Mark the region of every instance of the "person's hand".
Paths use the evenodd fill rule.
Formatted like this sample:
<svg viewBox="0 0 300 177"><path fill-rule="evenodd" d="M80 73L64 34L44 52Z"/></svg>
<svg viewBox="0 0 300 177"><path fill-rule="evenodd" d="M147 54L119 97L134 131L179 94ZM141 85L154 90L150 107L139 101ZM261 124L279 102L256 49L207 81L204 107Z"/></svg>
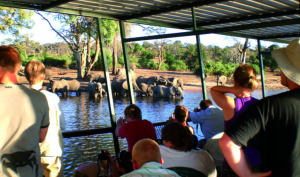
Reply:
<svg viewBox="0 0 300 177"><path fill-rule="evenodd" d="M98 159L98 164L102 164L101 165L103 168L104 174L108 174L109 161L108 163L108 161L104 162L103 161Z"/></svg>
<svg viewBox="0 0 300 177"><path fill-rule="evenodd" d="M251 96L251 92L249 88L242 87L240 86L236 86L235 88L234 86L233 94L237 97L246 98L244 97L249 97Z"/></svg>
<svg viewBox="0 0 300 177"><path fill-rule="evenodd" d="M195 108L194 108L193 112L198 112L202 109L198 107L197 107Z"/></svg>
<svg viewBox="0 0 300 177"><path fill-rule="evenodd" d="M117 120L117 125L122 125L124 122L123 123L124 119L125 118L121 117Z"/></svg>

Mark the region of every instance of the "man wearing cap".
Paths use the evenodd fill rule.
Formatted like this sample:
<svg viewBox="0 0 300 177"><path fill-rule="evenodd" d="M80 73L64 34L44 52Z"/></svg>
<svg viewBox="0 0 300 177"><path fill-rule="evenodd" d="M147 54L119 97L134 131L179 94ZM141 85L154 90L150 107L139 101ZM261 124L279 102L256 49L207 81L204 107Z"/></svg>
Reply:
<svg viewBox="0 0 300 177"><path fill-rule="evenodd" d="M286 48L275 50L272 53L281 70L281 84L289 88L289 91L279 94L267 97L254 103L245 110L225 132L219 143L225 157L230 166L238 176L244 177L255 176L269 176L269 175L281 177L300 176L300 90L300 41L297 39L291 42ZM258 149L261 156L261 167L260 172L256 172L252 171L246 160L243 151L240 149L245 146Z"/></svg>

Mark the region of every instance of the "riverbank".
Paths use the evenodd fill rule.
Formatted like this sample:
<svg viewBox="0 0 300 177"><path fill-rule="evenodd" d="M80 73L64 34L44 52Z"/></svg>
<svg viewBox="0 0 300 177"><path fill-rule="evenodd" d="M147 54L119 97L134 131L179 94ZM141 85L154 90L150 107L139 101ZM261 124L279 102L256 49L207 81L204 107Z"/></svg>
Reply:
<svg viewBox="0 0 300 177"><path fill-rule="evenodd" d="M136 69L135 72L137 77L141 76L145 77L158 76L162 75L168 78L176 77L177 78L181 78L184 82L184 86L185 90L202 90L200 77L196 76L190 71L185 71L181 72L177 71L161 71L145 69ZM271 72L266 70L265 75L265 89L281 89L286 88L281 85L280 80L280 75L279 71ZM61 78L76 79L77 75L77 71L74 69L68 69L70 70L52 67L53 75L54 80L58 80ZM205 80L206 86L208 91L212 86L215 86L217 82L217 76L208 76ZM21 74L19 78L20 83L23 84L28 85L28 82L25 77ZM83 91L86 90L88 82L84 80L80 80ZM233 85L233 79L228 79L225 85L229 86ZM103 71L90 71L94 74L99 74L104 77ZM260 89L262 86L260 79L259 81L258 88ZM111 71L110 74L111 82L115 75L111 75Z"/></svg>

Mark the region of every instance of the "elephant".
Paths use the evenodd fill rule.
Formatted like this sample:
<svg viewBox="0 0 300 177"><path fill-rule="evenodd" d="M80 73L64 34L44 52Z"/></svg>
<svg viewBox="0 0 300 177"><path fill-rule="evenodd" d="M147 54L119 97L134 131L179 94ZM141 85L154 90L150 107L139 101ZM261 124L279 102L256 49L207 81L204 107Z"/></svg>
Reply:
<svg viewBox="0 0 300 177"><path fill-rule="evenodd" d="M117 72L117 76L115 77L121 77L126 79L126 70L124 69L118 69ZM130 69L130 72L132 80L135 81L136 79L136 75L133 70Z"/></svg>
<svg viewBox="0 0 300 177"><path fill-rule="evenodd" d="M143 96L141 95L145 94L145 96L153 96L153 90L155 87L155 86L151 84L141 83L139 87L141 91L139 91L137 96Z"/></svg>
<svg viewBox="0 0 300 177"><path fill-rule="evenodd" d="M182 90L184 90L183 85L183 80L178 78L168 78L169 82L170 83L166 85L172 86L176 86L181 87Z"/></svg>
<svg viewBox="0 0 300 177"><path fill-rule="evenodd" d="M157 76L153 76L148 78L142 77L144 76L139 76L136 80L136 82L140 89L141 89L141 84L143 83L156 86L156 85L158 81L159 80Z"/></svg>
<svg viewBox="0 0 300 177"><path fill-rule="evenodd" d="M92 74L87 77L89 77L89 81L92 82L93 81L98 82L102 83L101 84L106 82L104 77L103 77L99 74Z"/></svg>
<svg viewBox="0 0 300 177"><path fill-rule="evenodd" d="M101 98L102 96L102 86L100 82L90 82L88 85L88 90L90 98Z"/></svg>
<svg viewBox="0 0 300 177"><path fill-rule="evenodd" d="M218 75L217 78L217 85L219 85L219 83L223 86L224 86L227 80L227 77L223 75L221 76Z"/></svg>
<svg viewBox="0 0 300 177"><path fill-rule="evenodd" d="M53 76L52 78L53 74L53 71L49 69L46 69L45 72L45 76L44 80L53 80Z"/></svg>
<svg viewBox="0 0 300 177"><path fill-rule="evenodd" d="M133 63L130 63L129 66L132 71L135 71L136 67L137 66ZM124 63L123 68L125 68L125 64Z"/></svg>
<svg viewBox="0 0 300 177"><path fill-rule="evenodd" d="M74 79L75 80L67 81L69 86L69 90L68 93L69 91L76 92L76 96L77 96L81 95L80 82Z"/></svg>
<svg viewBox="0 0 300 177"><path fill-rule="evenodd" d="M179 96L180 98L184 98L184 95L182 90L181 87L173 86L168 86L158 85L153 88L153 97L163 97L176 98L174 97Z"/></svg>
<svg viewBox="0 0 300 177"><path fill-rule="evenodd" d="M184 90L183 85L183 80L178 78L167 78L163 76L160 76L159 80L158 81L158 85L172 86L176 86L181 87L182 90Z"/></svg>
<svg viewBox="0 0 300 177"><path fill-rule="evenodd" d="M57 81L57 80L53 82L52 87L52 92L56 93L60 92L62 95L63 96L68 96L69 86L68 82L66 80L62 79L63 80Z"/></svg>
<svg viewBox="0 0 300 177"><path fill-rule="evenodd" d="M117 94L121 95L122 96L126 96L128 91L128 84L126 78L125 79L121 77L115 77L112 82L111 85L112 89L112 93L116 95ZM141 91L137 85L135 81L132 82L133 88L133 90L139 92Z"/></svg>

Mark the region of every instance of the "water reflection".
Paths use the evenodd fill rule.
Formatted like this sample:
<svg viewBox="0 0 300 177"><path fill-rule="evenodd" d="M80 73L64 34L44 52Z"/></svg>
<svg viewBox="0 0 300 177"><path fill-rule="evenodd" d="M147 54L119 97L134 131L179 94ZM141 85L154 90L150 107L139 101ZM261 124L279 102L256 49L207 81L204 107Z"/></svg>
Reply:
<svg viewBox="0 0 300 177"><path fill-rule="evenodd" d="M83 92L79 98L72 94L72 96L67 98L61 98L61 101L66 121L66 131L77 130L85 130L89 129L111 127L109 109L107 97L104 97L100 99L90 99L88 93ZM88 161L96 161L96 156L100 151L102 149L106 149L114 154L114 148L112 134L108 134L94 135L81 137L65 138L64 160L65 170L65 176L72 176L73 171L81 164ZM176 105L185 105L189 110L193 110L194 107L198 107L199 103L202 99L202 93L198 90L184 90L185 99L156 98L150 97L136 97L136 104L141 108L143 119L147 119L153 123L158 122L166 121L173 111ZM123 117L125 107L130 104L129 98L119 97L114 97L114 105L116 118ZM286 91L285 89L281 90L266 90L266 96L272 95ZM262 99L262 93L260 89L253 92L252 96L258 99ZM125 139L119 139L120 149L127 149L127 143ZM203 133L199 130L197 135L199 139L203 138ZM211 95L207 94L208 98L212 100ZM194 128L195 130L195 125L191 123ZM230 94L228 95L232 96L234 95ZM216 107L217 105L213 102Z"/></svg>

